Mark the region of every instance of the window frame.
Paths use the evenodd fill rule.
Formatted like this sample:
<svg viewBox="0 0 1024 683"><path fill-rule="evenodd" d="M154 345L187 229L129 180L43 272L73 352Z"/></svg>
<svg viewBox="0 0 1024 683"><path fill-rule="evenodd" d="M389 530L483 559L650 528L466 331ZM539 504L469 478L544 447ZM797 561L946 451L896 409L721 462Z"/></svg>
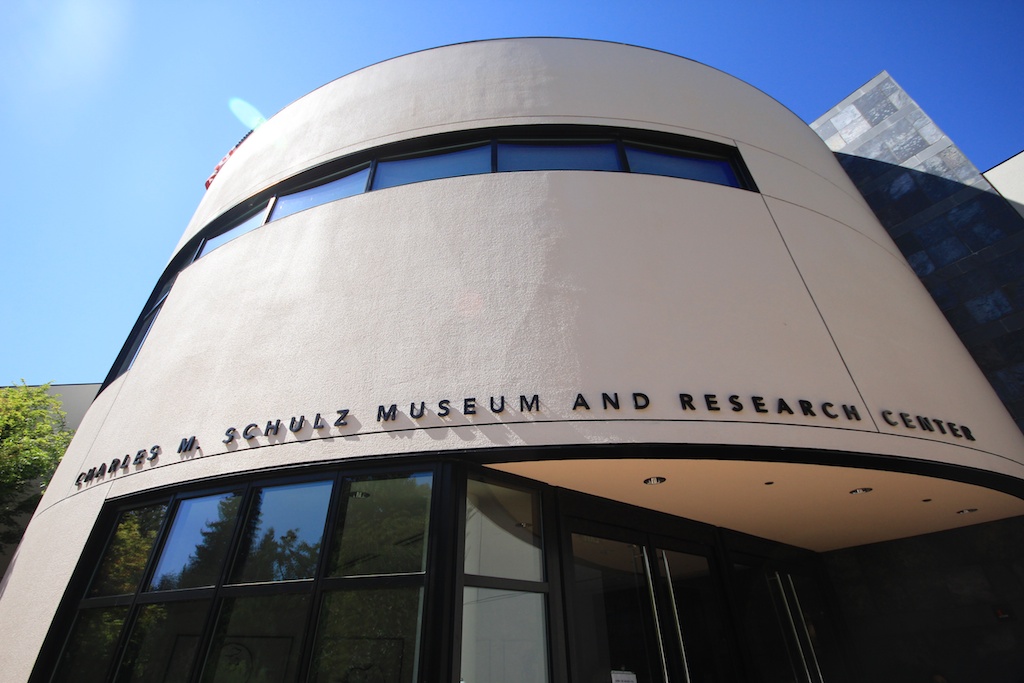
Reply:
<svg viewBox="0 0 1024 683"><path fill-rule="evenodd" d="M445 520L435 517L445 513L437 484L450 475L439 462L413 462L350 467L345 464L261 476L248 473L224 481L187 484L174 490L133 496L111 501L101 511L38 656L29 680L34 683L54 680L81 614L88 610L124 607L128 610L122 624L103 681L115 680L142 609L147 606L201 600L210 601L188 681L199 681L203 676L225 600L282 595L308 595L309 605L299 643L299 681L308 679L321 611L327 593L368 589L420 587L421 607L417 629L419 635L417 671L422 672L436 655L427 623L428 603L437 602L432 593L432 576L444 576L450 569L434 532ZM341 497L345 478L429 475L431 479L430 499L426 511L429 526L425 542L426 559L423 572L335 577L326 576L332 541L339 525L343 521ZM315 576L308 579L229 584L255 491L262 488L330 480L332 488L323 527ZM157 591L148 588L182 501L235 491L240 493L239 509L233 520L227 553L222 560L215 585ZM89 597L87 593L95 580L100 564L114 537L121 514L159 504L167 507L134 593Z"/></svg>

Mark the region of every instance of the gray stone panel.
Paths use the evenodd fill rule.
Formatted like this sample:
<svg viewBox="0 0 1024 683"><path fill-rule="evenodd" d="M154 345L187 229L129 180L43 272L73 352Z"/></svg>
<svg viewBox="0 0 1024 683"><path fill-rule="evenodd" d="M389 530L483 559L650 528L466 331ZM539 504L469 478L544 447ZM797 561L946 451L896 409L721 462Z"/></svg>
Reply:
<svg viewBox="0 0 1024 683"><path fill-rule="evenodd" d="M835 152L845 169L963 341L1024 431L1024 218L996 193L975 167L905 91L884 72L815 122L815 128Z"/></svg>

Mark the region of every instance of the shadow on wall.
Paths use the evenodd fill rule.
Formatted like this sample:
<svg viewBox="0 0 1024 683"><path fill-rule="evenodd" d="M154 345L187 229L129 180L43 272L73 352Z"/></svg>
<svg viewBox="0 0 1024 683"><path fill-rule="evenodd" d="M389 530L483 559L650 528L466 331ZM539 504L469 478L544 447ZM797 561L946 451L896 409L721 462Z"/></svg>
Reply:
<svg viewBox="0 0 1024 683"><path fill-rule="evenodd" d="M1024 428L1024 218L1015 206L994 191L956 182L939 176L872 159L837 153L837 158L876 214L988 379L1023 432Z"/></svg>

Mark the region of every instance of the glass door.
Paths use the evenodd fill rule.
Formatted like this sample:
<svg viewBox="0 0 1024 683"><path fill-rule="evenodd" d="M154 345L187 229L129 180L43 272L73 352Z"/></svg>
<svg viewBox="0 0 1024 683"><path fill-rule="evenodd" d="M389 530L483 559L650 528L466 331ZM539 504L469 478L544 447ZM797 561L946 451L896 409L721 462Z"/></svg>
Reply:
<svg viewBox="0 0 1024 683"><path fill-rule="evenodd" d="M572 532L572 575L569 583L571 619L573 623L572 653L574 680L586 683L668 683L663 639L655 607L650 558L646 547L639 539L615 538Z"/></svg>
<svg viewBox="0 0 1024 683"><path fill-rule="evenodd" d="M733 658L727 628L726 612L709 557L670 539L654 540L646 533L588 525L575 527L570 535L572 554L571 573L567 578L567 599L571 622L571 658L574 681L585 683L718 683L730 679Z"/></svg>
<svg viewBox="0 0 1024 683"><path fill-rule="evenodd" d="M726 612L717 578L713 575L709 558L704 555L656 547L658 584L665 609L661 610L663 628L668 642L670 678L685 683L716 683L733 679L735 666Z"/></svg>
<svg viewBox="0 0 1024 683"><path fill-rule="evenodd" d="M835 626L827 608L822 587L812 572L796 566L774 566L767 563L743 563L735 564L733 574L740 606L739 617L745 643L758 679L764 683L837 683L845 681L840 647L834 631Z"/></svg>

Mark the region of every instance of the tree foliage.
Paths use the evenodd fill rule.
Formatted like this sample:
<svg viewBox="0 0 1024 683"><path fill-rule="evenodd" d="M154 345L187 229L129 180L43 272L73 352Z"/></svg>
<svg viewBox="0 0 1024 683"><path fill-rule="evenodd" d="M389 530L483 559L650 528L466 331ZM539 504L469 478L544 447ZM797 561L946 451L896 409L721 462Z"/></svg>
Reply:
<svg viewBox="0 0 1024 683"><path fill-rule="evenodd" d="M45 486L70 443L73 432L67 429L59 398L48 394L49 384L35 387L23 383L19 386L0 388L0 549L19 540L22 530L18 522L19 516L33 511Z"/></svg>

